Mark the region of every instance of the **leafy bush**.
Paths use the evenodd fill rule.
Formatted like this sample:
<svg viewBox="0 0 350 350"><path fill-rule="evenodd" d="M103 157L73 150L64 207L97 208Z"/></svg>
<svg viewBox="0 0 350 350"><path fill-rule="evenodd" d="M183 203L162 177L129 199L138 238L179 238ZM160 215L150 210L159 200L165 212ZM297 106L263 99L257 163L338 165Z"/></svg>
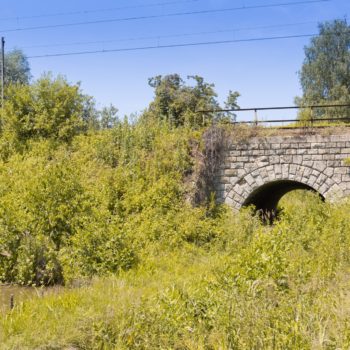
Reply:
<svg viewBox="0 0 350 350"><path fill-rule="evenodd" d="M6 161L0 161L0 281L30 285L67 284L66 288L57 295L52 294L19 304L8 314L0 315L0 338L3 349L58 349L63 348L98 349L266 349L321 349L350 348L350 310L348 297L350 258L350 237L349 202L335 204L323 203L317 196L303 193L292 194L281 201L281 216L272 226L264 226L249 208L236 214L224 206L217 206L212 199L194 208L187 202L189 179L195 163L192 146L201 144L202 131L194 131L185 127L172 128L168 123L140 118L136 123L121 122L109 129L76 136L68 143L58 144L49 140L29 140L22 152L9 154ZM82 288L74 289L77 280L89 281Z"/></svg>
<svg viewBox="0 0 350 350"><path fill-rule="evenodd" d="M17 140L21 142L35 138L48 138L60 141L70 141L74 135L77 135L86 126L83 118L84 114L84 105L86 98L80 90L79 85L70 85L62 76L54 79L50 75L46 75L31 85L14 84L9 86L6 91L6 100L2 122L3 130L4 134L9 138Z"/></svg>
<svg viewBox="0 0 350 350"><path fill-rule="evenodd" d="M191 167L188 144L191 132L185 129L172 131L168 125L143 121L133 125L125 121L114 128L75 138L72 143L59 145L48 140L30 140L25 152L14 154L0 164L0 228L1 232L0 241L0 277L3 282L14 282L24 284L52 284L114 273L134 266L138 260L136 252L150 240L165 240L172 236L172 241L191 240L176 231L178 213L184 211L183 201L184 188L182 182L183 176Z"/></svg>

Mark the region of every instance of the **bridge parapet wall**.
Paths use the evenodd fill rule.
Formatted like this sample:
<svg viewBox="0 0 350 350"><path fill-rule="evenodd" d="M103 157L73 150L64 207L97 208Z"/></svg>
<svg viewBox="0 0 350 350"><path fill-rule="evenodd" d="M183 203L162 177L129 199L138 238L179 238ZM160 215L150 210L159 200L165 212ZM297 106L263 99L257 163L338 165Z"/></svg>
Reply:
<svg viewBox="0 0 350 350"><path fill-rule="evenodd" d="M350 167L346 164L345 160L350 157L350 132L336 135L302 135L259 137L252 138L244 142L232 143L225 152L222 164L216 178L217 195L218 201L225 203L236 209L240 209L246 202L248 197L261 186L276 181L294 181L308 186L321 194L325 199L333 201L346 196L350 195Z"/></svg>

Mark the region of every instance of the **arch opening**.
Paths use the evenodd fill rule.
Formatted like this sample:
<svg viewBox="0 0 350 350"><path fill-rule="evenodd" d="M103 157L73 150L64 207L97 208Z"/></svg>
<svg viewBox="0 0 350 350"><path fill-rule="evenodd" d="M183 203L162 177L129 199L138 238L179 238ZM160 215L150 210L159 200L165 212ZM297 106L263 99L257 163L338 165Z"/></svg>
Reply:
<svg viewBox="0 0 350 350"><path fill-rule="evenodd" d="M261 186L256 189L249 195L245 201L242 206L244 207L251 206L251 205L255 207L256 211L258 211L264 221L271 223L276 219L277 214L277 210L278 204L282 197L288 193L295 190L305 190L313 192L318 194L324 202L325 199L320 193L310 186L303 183L297 181L287 180L277 180L265 184Z"/></svg>

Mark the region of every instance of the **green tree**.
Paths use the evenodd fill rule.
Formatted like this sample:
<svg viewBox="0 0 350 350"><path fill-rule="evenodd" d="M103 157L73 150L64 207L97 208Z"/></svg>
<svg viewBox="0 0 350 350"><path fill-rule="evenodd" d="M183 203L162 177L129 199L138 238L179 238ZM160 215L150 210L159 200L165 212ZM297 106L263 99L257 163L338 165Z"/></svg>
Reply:
<svg viewBox="0 0 350 350"><path fill-rule="evenodd" d="M108 107L104 107L99 113L100 119L100 125L102 129L107 129L112 128L118 123L119 119L117 113L118 113L118 109L114 106L112 104Z"/></svg>
<svg viewBox="0 0 350 350"><path fill-rule="evenodd" d="M96 103L95 99L91 96L87 95L83 95L83 99L82 106L83 104L82 118L85 125L85 129L96 130L98 130L100 126L99 119L99 112L96 107Z"/></svg>
<svg viewBox="0 0 350 350"><path fill-rule="evenodd" d="M196 126L202 123L202 116L196 112L199 110L208 110L217 109L219 105L216 98L218 96L214 90L214 85L206 83L202 77L196 76L188 76L188 79L194 80L195 84L193 86L187 85L183 79L177 74L170 74L172 75L160 76L149 79L149 85L155 89L155 96L149 107L149 111L161 119L169 121L173 125L178 126L188 124L186 125ZM208 119L213 118L210 115Z"/></svg>
<svg viewBox="0 0 350 350"><path fill-rule="evenodd" d="M28 84L30 80L31 76L29 63L27 58L24 54L22 50L15 49L5 54L5 85L14 84L12 83L21 84Z"/></svg>
<svg viewBox="0 0 350 350"><path fill-rule="evenodd" d="M3 126L3 132L11 135L21 142L33 138L43 138L54 139L60 141L69 141L75 135L87 128L87 122L84 117L86 102L86 96L82 94L79 84L73 85L69 84L65 78L61 77L53 78L49 75L45 75L31 85L12 84L7 88L4 114L2 122Z"/></svg>
<svg viewBox="0 0 350 350"><path fill-rule="evenodd" d="M305 59L300 72L300 80L303 92L302 98L297 98L296 101L299 105L310 105L326 103L350 103L350 27L345 20L337 20L330 22L326 22L319 25L319 35L311 39L311 43L305 47ZM340 115L344 114L344 110L327 111L334 115ZM325 115L325 110L320 110L315 112L319 115Z"/></svg>
<svg viewBox="0 0 350 350"><path fill-rule="evenodd" d="M239 107L239 105L237 103L237 99L239 98L240 94L236 91L232 91L230 90L227 98L224 105L225 105L225 109L238 109ZM226 113L226 119L227 117L229 121L235 121L236 119L236 115L234 112L230 111Z"/></svg>

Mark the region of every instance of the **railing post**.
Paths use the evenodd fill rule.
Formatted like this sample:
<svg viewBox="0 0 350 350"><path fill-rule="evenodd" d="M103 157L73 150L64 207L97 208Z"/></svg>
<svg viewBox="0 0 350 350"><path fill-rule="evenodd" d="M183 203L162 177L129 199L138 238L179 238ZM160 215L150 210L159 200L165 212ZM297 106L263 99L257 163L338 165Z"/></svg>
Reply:
<svg viewBox="0 0 350 350"><path fill-rule="evenodd" d="M258 116L257 109L255 109L254 112L254 122L257 127L258 124Z"/></svg>

